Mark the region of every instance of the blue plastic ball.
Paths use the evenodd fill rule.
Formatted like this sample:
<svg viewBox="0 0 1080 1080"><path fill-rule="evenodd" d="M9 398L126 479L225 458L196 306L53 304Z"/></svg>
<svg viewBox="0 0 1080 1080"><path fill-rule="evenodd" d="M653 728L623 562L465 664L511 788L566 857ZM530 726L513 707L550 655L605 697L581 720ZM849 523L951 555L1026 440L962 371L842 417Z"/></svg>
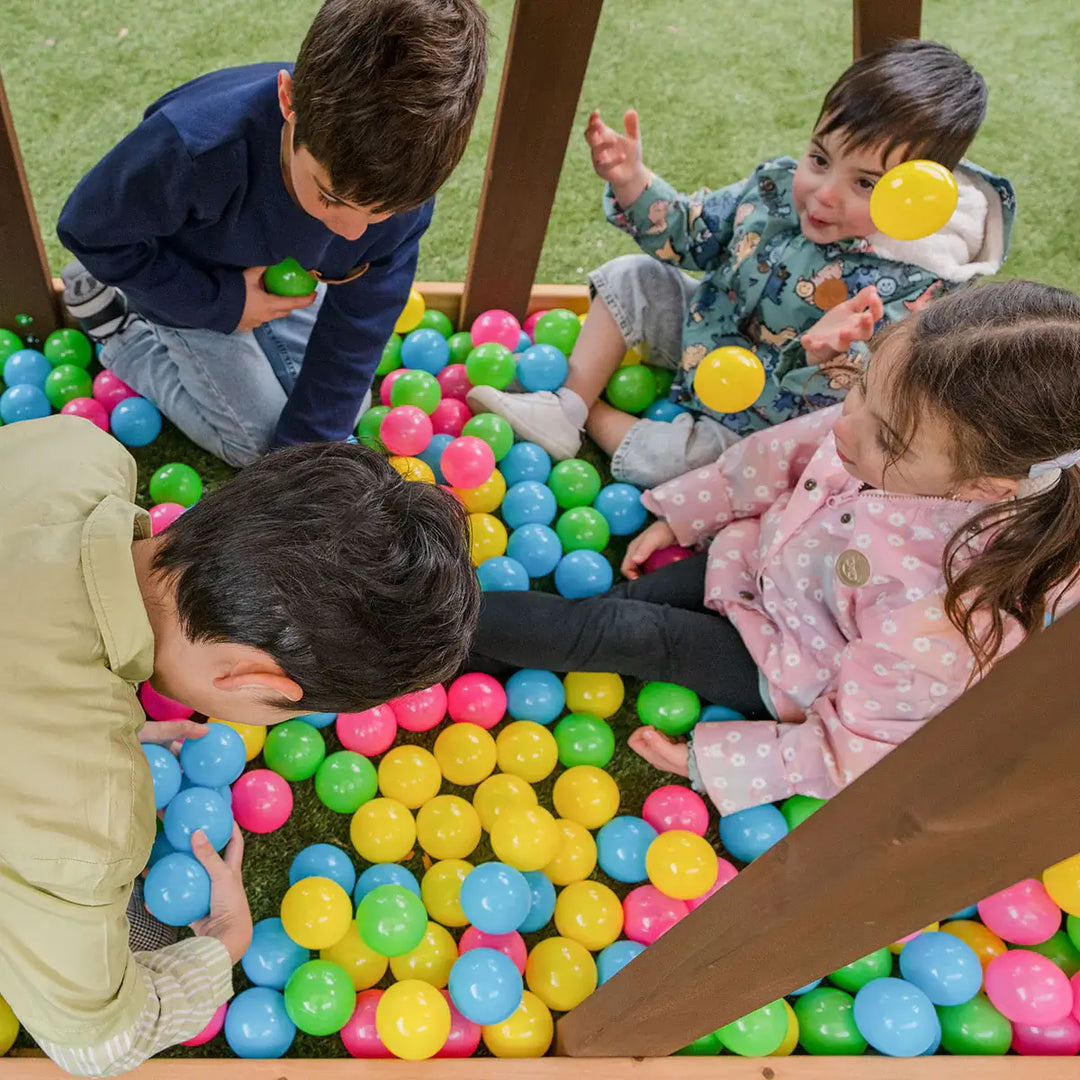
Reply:
<svg viewBox="0 0 1080 1080"><path fill-rule="evenodd" d="M702 711L698 719L698 723L707 722L736 721L746 720L741 713L727 707L719 705L708 705Z"/></svg>
<svg viewBox="0 0 1080 1080"><path fill-rule="evenodd" d="M210 910L210 880L206 871L192 855L178 851L163 857L150 868L143 886L144 902L151 914L161 922L170 926L186 926L206 916Z"/></svg>
<svg viewBox="0 0 1080 1080"><path fill-rule="evenodd" d="M523 875L530 888L531 905L528 916L518 929L523 934L536 932L546 927L553 917L556 901L556 893L553 883L543 871L525 871Z"/></svg>
<svg viewBox="0 0 1080 1080"><path fill-rule="evenodd" d="M542 391L554 391L561 387L567 376L568 370L567 357L558 349L548 344L538 344L527 348L518 359L517 377L523 388L529 392Z"/></svg>
<svg viewBox="0 0 1080 1080"><path fill-rule="evenodd" d="M11 353L3 363L3 382L9 387L24 385L31 385L44 390L45 382L52 369L52 364L42 352L34 349L24 348Z"/></svg>
<svg viewBox="0 0 1080 1080"><path fill-rule="evenodd" d="M584 598L605 593L611 588L613 581L613 570L607 559L601 554L591 550L583 549L570 552L561 559L555 570L555 586L560 595L572 599Z"/></svg>
<svg viewBox="0 0 1080 1080"><path fill-rule="evenodd" d="M966 920L974 919L978 917L978 909L976 905L972 905L962 909L955 913L949 916L943 921Z"/></svg>
<svg viewBox="0 0 1080 1080"><path fill-rule="evenodd" d="M643 418L659 422L670 422L677 416L687 411L685 408L665 398L661 398L656 400L645 409L641 414Z"/></svg>
<svg viewBox="0 0 1080 1080"><path fill-rule="evenodd" d="M342 849L334 845L325 843L317 843L302 849L294 858L289 869L289 882L290 886L307 877L322 877L335 881L349 894L353 893L357 880L356 872L350 857Z"/></svg>
<svg viewBox="0 0 1080 1080"><path fill-rule="evenodd" d="M598 986L608 981L645 950L645 946L637 942L626 940L619 940L602 950L596 958Z"/></svg>
<svg viewBox="0 0 1080 1080"><path fill-rule="evenodd" d="M441 469L441 460L443 452L454 438L448 434L442 433L433 435L427 447L416 456L423 461L432 469L437 483L442 484L447 483Z"/></svg>
<svg viewBox="0 0 1080 1080"><path fill-rule="evenodd" d="M153 403L143 397L132 397L123 400L115 406L110 417L110 425L112 433L122 444L132 447L139 447L149 444L160 434L162 423L161 414Z"/></svg>
<svg viewBox="0 0 1080 1080"><path fill-rule="evenodd" d="M538 524L527 524L513 531L508 539L507 554L524 566L530 578L539 578L553 572L562 557L562 545L556 533L550 526Z"/></svg>
<svg viewBox="0 0 1080 1080"><path fill-rule="evenodd" d="M403 340L400 353L402 364L405 368L423 370L435 376L449 363L450 351L447 339L435 329L421 328L411 332Z"/></svg>
<svg viewBox="0 0 1080 1080"><path fill-rule="evenodd" d="M230 1048L239 1058L272 1059L282 1057L291 1046L296 1034L296 1026L288 1016L282 994L277 990L256 986L243 991L233 999L228 1008L224 1026L225 1039Z"/></svg>
<svg viewBox="0 0 1080 1080"><path fill-rule="evenodd" d="M463 953L454 963L450 971L448 989L453 1004L465 1018L479 1025L500 1024L516 1011L523 999L523 983L521 975L512 960L502 952L488 948L476 948Z"/></svg>
<svg viewBox="0 0 1080 1080"><path fill-rule="evenodd" d="M638 532L644 525L648 515L641 501L641 491L634 486L626 483L613 483L604 487L599 493L593 503L594 508L605 518L612 536L627 536Z"/></svg>
<svg viewBox="0 0 1080 1080"><path fill-rule="evenodd" d="M164 809L180 790L183 779L180 766L175 756L167 748L154 744L147 743L142 745L151 773L153 783L156 809Z"/></svg>
<svg viewBox="0 0 1080 1080"><path fill-rule="evenodd" d="M983 972L978 956L967 943L950 934L938 931L922 933L907 943L900 954L900 970L903 978L923 991L935 1006L953 1006L965 1003L977 994L982 984Z"/></svg>
<svg viewBox="0 0 1080 1080"><path fill-rule="evenodd" d="M185 739L180 752L180 764L185 774L193 785L214 788L232 784L243 773L246 762L246 752L243 740L236 730L222 723L210 722L202 737Z"/></svg>
<svg viewBox="0 0 1080 1080"><path fill-rule="evenodd" d="M743 862L751 862L785 836L789 830L786 820L780 810L769 803L721 817L719 825L720 841L730 854Z"/></svg>
<svg viewBox="0 0 1080 1080"><path fill-rule="evenodd" d="M155 839L148 859L147 868L154 866L154 865L167 855L176 853L169 843L162 828L159 827L156 832Z"/></svg>
<svg viewBox="0 0 1080 1080"><path fill-rule="evenodd" d="M295 943L284 930L281 918L262 919L254 925L251 943L241 959L241 964L246 976L253 984L277 990L283 990L288 979L297 968L311 959L310 951Z"/></svg>
<svg viewBox="0 0 1080 1080"><path fill-rule="evenodd" d="M561 713L565 706L565 692L562 680L551 671L539 669L522 669L513 673L506 682L507 710L514 719L531 721L545 725L552 723Z"/></svg>
<svg viewBox="0 0 1080 1080"><path fill-rule="evenodd" d="M809 992L817 988L822 983L823 979L819 978L799 988L790 992L787 996L800 996Z"/></svg>
<svg viewBox="0 0 1080 1080"><path fill-rule="evenodd" d="M21 384L7 388L0 396L0 419L5 425L27 420L39 419L49 416L52 410L47 397L42 389L35 385Z"/></svg>
<svg viewBox="0 0 1080 1080"><path fill-rule="evenodd" d="M318 713L307 714L296 718L318 729L327 727L335 721L337 717L337 713L322 712Z"/></svg>
<svg viewBox="0 0 1080 1080"><path fill-rule="evenodd" d="M510 529L516 529L524 525L535 523L549 525L559 511L554 494L548 487L537 481L521 481L511 486L504 496L500 509L504 521Z"/></svg>
<svg viewBox="0 0 1080 1080"><path fill-rule="evenodd" d="M230 807L218 792L209 788L193 786L179 792L166 808L163 823L168 841L178 851L191 853L191 835L198 830L203 830L214 848L219 851L228 843L233 831L233 815Z"/></svg>
<svg viewBox="0 0 1080 1080"><path fill-rule="evenodd" d="M513 350L513 354L518 354L526 350L533 344L531 338L524 330L520 330L518 343Z"/></svg>
<svg viewBox="0 0 1080 1080"><path fill-rule="evenodd" d="M617 816L604 825L596 835L597 861L603 872L617 881L628 884L638 884L647 880L646 855L649 847L658 835L657 830L647 822L637 816Z"/></svg>
<svg viewBox="0 0 1080 1080"><path fill-rule="evenodd" d="M477 576L482 590L494 592L515 591L529 591L529 576L523 565L515 559L507 556L493 556L481 563L477 570Z"/></svg>
<svg viewBox="0 0 1080 1080"><path fill-rule="evenodd" d="M888 977L873 980L858 990L854 1003L854 1019L859 1031L869 1044L880 1053L895 1057L912 1057L922 1055L940 1036L940 1023L932 1002L921 989L901 979Z"/></svg>
<svg viewBox="0 0 1080 1080"><path fill-rule="evenodd" d="M531 908L532 891L529 882L520 871L499 862L490 862L478 865L466 876L461 886L460 901L463 913L470 923L485 933L503 934L518 930L527 919Z"/></svg>
<svg viewBox="0 0 1080 1080"><path fill-rule="evenodd" d="M406 868L397 864L381 863L370 866L359 875L353 895L354 905L358 907L361 901L375 888L385 885L397 885L408 889L414 893L417 897L421 897L421 888L413 873Z"/></svg>
<svg viewBox="0 0 1080 1080"><path fill-rule="evenodd" d="M533 480L544 484L549 476L553 466L550 456L544 449L532 442L524 441L515 443L499 463L499 468L508 486L527 480Z"/></svg>

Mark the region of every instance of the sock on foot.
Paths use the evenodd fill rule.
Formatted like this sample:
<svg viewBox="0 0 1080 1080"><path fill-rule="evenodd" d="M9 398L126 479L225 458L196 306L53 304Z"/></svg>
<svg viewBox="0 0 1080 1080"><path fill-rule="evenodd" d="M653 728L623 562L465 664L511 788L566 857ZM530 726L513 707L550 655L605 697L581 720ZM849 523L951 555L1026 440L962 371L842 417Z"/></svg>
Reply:
<svg viewBox="0 0 1080 1080"><path fill-rule="evenodd" d="M584 429L589 410L583 399L574 391L566 387L561 387L556 392L567 418L579 431Z"/></svg>
<svg viewBox="0 0 1080 1080"><path fill-rule="evenodd" d="M65 285L63 297L65 307L81 328L94 342L103 342L124 327L129 320L130 314L126 299L119 290L98 280L79 261L73 261L64 268L61 275Z"/></svg>

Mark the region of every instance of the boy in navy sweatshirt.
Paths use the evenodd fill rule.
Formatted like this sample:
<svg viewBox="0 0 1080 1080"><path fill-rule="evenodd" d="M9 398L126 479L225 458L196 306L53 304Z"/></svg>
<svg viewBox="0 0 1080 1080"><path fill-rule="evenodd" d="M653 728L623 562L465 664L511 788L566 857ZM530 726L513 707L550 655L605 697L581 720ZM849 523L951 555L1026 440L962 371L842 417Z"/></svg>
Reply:
<svg viewBox="0 0 1080 1080"><path fill-rule="evenodd" d="M148 108L141 123L82 178L60 214L58 236L78 259L64 270L67 307L102 344L101 363L157 405L194 442L235 466L249 463L272 446L347 438L353 429L385 344L406 301L417 263L418 241L430 222L434 193L455 167L466 146L486 74L486 20L477 0L326 0L307 35L295 65L261 64L212 72L173 90ZM265 291L262 272L290 255L322 282L314 295L284 298Z"/></svg>

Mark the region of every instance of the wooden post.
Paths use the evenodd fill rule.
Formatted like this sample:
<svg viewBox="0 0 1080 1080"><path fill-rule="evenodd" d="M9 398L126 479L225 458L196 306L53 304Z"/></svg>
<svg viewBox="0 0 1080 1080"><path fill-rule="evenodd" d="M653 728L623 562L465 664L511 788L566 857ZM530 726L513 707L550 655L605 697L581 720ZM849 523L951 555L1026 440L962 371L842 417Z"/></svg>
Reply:
<svg viewBox="0 0 1080 1080"><path fill-rule="evenodd" d="M665 1055L812 980L1009 885L1080 851L1080 666L1077 662L1080 608L1005 657L986 678L750 866L558 1024L558 1045L564 1054L589 1057Z"/></svg>
<svg viewBox="0 0 1080 1080"><path fill-rule="evenodd" d="M922 0L853 0L853 50L855 59L886 46L893 41L905 38L916 38L920 37Z"/></svg>
<svg viewBox="0 0 1080 1080"><path fill-rule="evenodd" d="M492 307L506 308L523 318L534 279L603 0L517 0L508 42L502 83L462 301L461 325L468 326L479 312Z"/></svg>
<svg viewBox="0 0 1080 1080"><path fill-rule="evenodd" d="M60 309L41 239L23 166L9 104L0 77L0 251L4 262L0 279L0 326L14 328L13 319L16 314L25 314L34 318L33 333L43 338L60 324Z"/></svg>

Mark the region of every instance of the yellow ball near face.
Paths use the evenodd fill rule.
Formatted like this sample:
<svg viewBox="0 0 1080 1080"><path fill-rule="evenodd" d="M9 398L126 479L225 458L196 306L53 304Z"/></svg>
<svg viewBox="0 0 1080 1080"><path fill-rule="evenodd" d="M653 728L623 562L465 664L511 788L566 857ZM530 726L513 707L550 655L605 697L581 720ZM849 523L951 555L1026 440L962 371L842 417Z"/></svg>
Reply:
<svg viewBox="0 0 1080 1080"><path fill-rule="evenodd" d="M489 1051L497 1058L535 1058L544 1056L550 1047L554 1034L554 1025L550 1010L535 994L526 990L518 1008L504 1023L482 1027L482 1038Z"/></svg>
<svg viewBox="0 0 1080 1080"><path fill-rule="evenodd" d="M480 783L473 795L473 804L479 815L483 829L490 833L500 815L506 811L516 809L524 809L537 806L538 802L535 791L523 778L500 772ZM465 725L453 725L459 727Z"/></svg>
<svg viewBox="0 0 1080 1080"><path fill-rule="evenodd" d="M709 352L698 366L693 379L694 390L703 403L711 410L721 413L737 413L749 408L761 394L765 384L765 372L762 363L754 353L747 349L737 346L725 346Z"/></svg>
<svg viewBox="0 0 1080 1080"><path fill-rule="evenodd" d="M578 823L590 830L598 829L612 819L618 811L620 796L617 784L608 772L593 766L574 766L563 773L555 783L552 795L555 809L561 817Z"/></svg>
<svg viewBox="0 0 1080 1080"><path fill-rule="evenodd" d="M250 762L261 752L266 740L266 728L259 725L250 725L223 720L211 719L207 723L221 723L235 730L240 736L244 744L246 760Z"/></svg>
<svg viewBox="0 0 1080 1080"><path fill-rule="evenodd" d="M870 214L875 227L884 234L898 240L915 240L934 234L947 223L955 211L958 203L958 191L955 178L949 169L937 162L926 160L911 160L900 164L887 171L876 183L870 197Z"/></svg>
<svg viewBox="0 0 1080 1080"><path fill-rule="evenodd" d="M660 834L649 846L646 856L646 869L650 882L666 896L682 900L695 899L705 894L715 882L718 874L717 854L702 836L683 830L671 830Z"/></svg>
<svg viewBox="0 0 1080 1080"><path fill-rule="evenodd" d="M435 741L433 751L435 759L447 781L457 786L470 787L484 781L494 770L497 758L495 741L488 731L478 725L467 723L452 723L444 728Z"/></svg>
<svg viewBox="0 0 1080 1080"><path fill-rule="evenodd" d="M434 472L425 462L418 458L407 456L391 456L388 460L390 465L405 479L409 481L420 482L432 484L436 482Z"/></svg>
<svg viewBox="0 0 1080 1080"><path fill-rule="evenodd" d="M376 1026L379 1037L390 1052L401 1059L416 1061L432 1058L445 1044L451 1030L451 1015L449 1005L438 989L423 981L410 979L390 985L379 1001L376 1011Z"/></svg>
<svg viewBox="0 0 1080 1080"><path fill-rule="evenodd" d="M480 839L481 829L479 817L472 805L461 797L452 795L442 795L431 799L420 808L416 819L417 839L424 850L434 859L464 859L474 851Z"/></svg>
<svg viewBox="0 0 1080 1080"><path fill-rule="evenodd" d="M536 994L550 1009L557 1011L569 1011L578 1005L597 988L597 969L593 957L583 945L566 937L552 937L538 943L529 956L526 968L526 980L529 990Z"/></svg>
<svg viewBox="0 0 1080 1080"><path fill-rule="evenodd" d="M396 333L403 335L408 333L417 328L426 310L426 306L423 296L415 289L411 289L409 296L401 313L396 321L394 329Z"/></svg>
<svg viewBox="0 0 1080 1080"><path fill-rule="evenodd" d="M520 871L540 870L556 857L562 842L562 833L553 816L541 806L519 809L512 809L500 814L496 820L490 834L491 845L497 859Z"/></svg>
<svg viewBox="0 0 1080 1080"><path fill-rule="evenodd" d="M543 725L530 721L514 721L503 728L496 740L498 766L503 772L517 776L531 783L537 783L549 776L558 762L558 746L552 733Z"/></svg>
<svg viewBox="0 0 1080 1080"><path fill-rule="evenodd" d="M506 483L500 471L496 469L485 483L470 489L457 489L456 493L460 501L470 513L482 513L491 514L500 506L507 489Z"/></svg>
<svg viewBox="0 0 1080 1080"><path fill-rule="evenodd" d="M617 940L622 931L624 919L623 909L618 897L609 887L599 882L583 880L569 885L558 895L554 915L555 925L560 935L576 942L592 952L602 950Z"/></svg>
<svg viewBox="0 0 1080 1080"><path fill-rule="evenodd" d="M395 799L411 810L415 810L437 795L442 781L442 775L435 757L427 750L418 746L406 744L391 748L383 757L378 768L378 783L381 794L388 798Z"/></svg>
<svg viewBox="0 0 1080 1080"><path fill-rule="evenodd" d="M469 924L461 908L460 896L462 884L473 868L471 863L458 859L450 859L434 863L425 873L421 882L421 897L431 919L447 927L463 927Z"/></svg>
<svg viewBox="0 0 1080 1080"><path fill-rule="evenodd" d="M398 800L387 798L375 798L366 803L355 812L350 825L350 834L353 845L364 860L373 863L401 861L410 853L416 840L416 824L408 808Z"/></svg>
<svg viewBox="0 0 1080 1080"><path fill-rule="evenodd" d="M339 942L320 951L320 958L338 964L349 976L357 991L368 989L376 985L382 978L388 967L388 958L373 951L361 938L356 923L352 921L349 929Z"/></svg>
<svg viewBox="0 0 1080 1080"><path fill-rule="evenodd" d="M282 901L280 915L285 933L302 948L321 949L335 945L346 935L352 922L353 911L350 897L338 883L323 877L311 877L300 880L287 891Z"/></svg>

